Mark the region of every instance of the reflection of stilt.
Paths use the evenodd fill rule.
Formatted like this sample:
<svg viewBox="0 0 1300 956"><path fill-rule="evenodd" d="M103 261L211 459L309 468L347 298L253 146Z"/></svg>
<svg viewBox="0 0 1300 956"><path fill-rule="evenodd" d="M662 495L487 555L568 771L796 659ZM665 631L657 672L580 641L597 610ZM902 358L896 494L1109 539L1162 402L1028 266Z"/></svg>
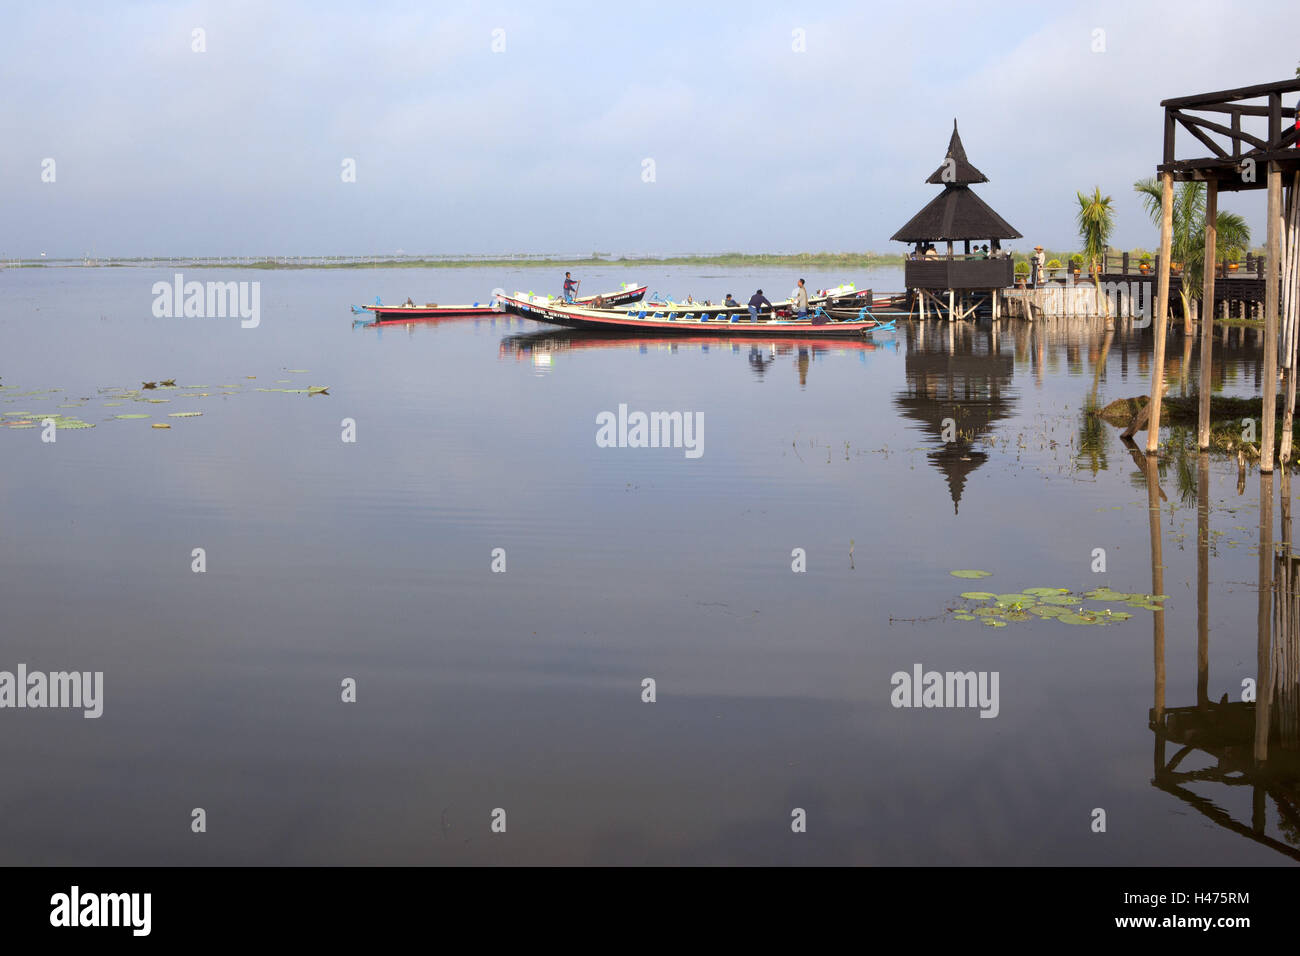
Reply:
<svg viewBox="0 0 1300 956"><path fill-rule="evenodd" d="M1271 640L1270 617L1272 590L1273 548L1273 474L1266 472L1260 475L1260 520L1259 572L1257 634L1257 671L1254 755L1257 763L1263 763L1268 757L1269 714L1272 692L1270 644Z"/></svg>
<svg viewBox="0 0 1300 956"><path fill-rule="evenodd" d="M1151 549L1152 595L1163 595L1162 535L1159 522L1160 516L1160 494L1157 456L1149 453L1145 457L1144 466L1148 495L1149 524ZM1162 721L1164 716L1166 675L1165 668L1165 623L1163 610L1153 611L1153 644L1155 683L1154 689L1155 701L1155 720ZM1157 601L1159 605L1163 606L1163 601Z"/></svg>
<svg viewBox="0 0 1300 956"><path fill-rule="evenodd" d="M1300 750L1294 741L1300 738L1300 643L1300 591L1300 562L1290 557L1291 533L1290 475L1282 471L1282 554L1275 559L1273 545L1273 477L1260 476L1260 565L1256 700L1248 701L1211 700L1208 688L1209 475L1206 455L1198 456L1198 591L1197 704L1191 707L1168 707L1166 697L1163 614L1153 626L1155 685L1149 728L1153 731L1155 771L1153 785L1191 806L1218 825L1299 861L1300 850L1293 845L1300 837ZM1208 797L1187 787L1212 783L1252 788L1250 824L1238 820ZM1155 458L1149 455L1142 462L1148 485L1153 591L1159 592L1163 583ZM1268 833L1269 799L1277 811L1282 840ZM1166 759L1171 742L1178 750ZM1180 769L1185 760L1191 769Z"/></svg>
<svg viewBox="0 0 1300 956"><path fill-rule="evenodd" d="M1209 622L1208 603L1209 581L1209 455L1203 452L1198 455L1197 500L1198 520L1197 529L1197 598L1198 632L1197 657L1197 707L1203 707L1208 704L1209 655Z"/></svg>

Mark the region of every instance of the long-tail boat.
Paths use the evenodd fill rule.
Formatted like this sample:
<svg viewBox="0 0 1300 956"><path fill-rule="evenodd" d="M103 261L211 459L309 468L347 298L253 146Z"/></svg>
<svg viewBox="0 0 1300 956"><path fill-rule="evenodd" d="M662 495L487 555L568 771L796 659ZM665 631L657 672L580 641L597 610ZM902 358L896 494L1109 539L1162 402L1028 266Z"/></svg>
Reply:
<svg viewBox="0 0 1300 956"><path fill-rule="evenodd" d="M852 283L808 294L808 303L810 311L820 306L828 310L832 307L857 309L873 302L873 292L869 289L857 290ZM682 313L688 311L711 316L748 315L748 307L743 301L733 306L708 302L704 303L691 301L683 302L652 295L645 301L657 311ZM761 315L785 316L794 313L794 304L792 299L773 301L759 310ZM607 309L618 307L613 305L605 305Z"/></svg>
<svg viewBox="0 0 1300 956"><path fill-rule="evenodd" d="M431 319L457 317L485 316L495 311L502 311L497 306L497 293L484 302L458 305L442 305L435 303L391 305L374 304L362 306L358 308L372 314L376 322L402 322L414 319ZM579 297L572 304L589 306L599 304L611 307L638 303L646 294L647 286L626 285L618 291ZM561 298L549 297L547 301L564 302Z"/></svg>
<svg viewBox="0 0 1300 956"><path fill-rule="evenodd" d="M762 338L774 336L814 337L852 337L893 330L897 312L874 313L872 300L867 296L853 318L840 320L830 316L822 305L815 306L803 317L783 313L779 308L752 319L745 313L711 307L650 305L626 310L594 309L519 294L498 297L507 311L525 318L572 328L639 334L693 334L718 332L729 336Z"/></svg>

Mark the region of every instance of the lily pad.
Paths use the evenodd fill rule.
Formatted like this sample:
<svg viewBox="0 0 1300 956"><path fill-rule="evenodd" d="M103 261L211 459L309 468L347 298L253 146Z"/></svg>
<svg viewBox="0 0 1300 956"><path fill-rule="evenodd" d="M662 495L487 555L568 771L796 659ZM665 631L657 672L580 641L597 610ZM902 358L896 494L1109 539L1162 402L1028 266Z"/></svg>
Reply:
<svg viewBox="0 0 1300 956"><path fill-rule="evenodd" d="M117 419L145 419L150 417L148 414L131 413L129 414L120 414L113 416Z"/></svg>
<svg viewBox="0 0 1300 956"><path fill-rule="evenodd" d="M170 429L172 426L166 423L153 423L150 428L157 429Z"/></svg>
<svg viewBox="0 0 1300 956"><path fill-rule="evenodd" d="M185 418L202 416L203 412L192 411L169 413L168 417Z"/></svg>
<svg viewBox="0 0 1300 956"><path fill-rule="evenodd" d="M1038 596L1048 596L1069 593L1069 589L1063 588L1041 587L1033 587L1023 589L1023 593Z"/></svg>
<svg viewBox="0 0 1300 956"><path fill-rule="evenodd" d="M1063 623L1073 625L1091 625L1096 622L1092 617L1069 612L1058 615L1057 620Z"/></svg>
<svg viewBox="0 0 1300 956"><path fill-rule="evenodd" d="M970 600L993 600L997 598L997 595L991 592L979 591L963 592L960 596L965 599Z"/></svg>
<svg viewBox="0 0 1300 956"><path fill-rule="evenodd" d="M992 572L980 570L963 569L950 571L950 575L960 578L971 579L976 579L991 576Z"/></svg>
<svg viewBox="0 0 1300 956"><path fill-rule="evenodd" d="M1063 606L1072 606L1079 603L1079 599L1073 595L1067 594L1058 594L1056 595L1045 595L1040 597L1039 602L1043 604Z"/></svg>
<svg viewBox="0 0 1300 956"><path fill-rule="evenodd" d="M966 621L974 620L978 619L974 615L966 613L960 612L953 615L954 619Z"/></svg>
<svg viewBox="0 0 1300 956"><path fill-rule="evenodd" d="M1028 608L1028 612L1041 618L1049 618L1058 617L1066 612L1064 608L1059 606L1039 604Z"/></svg>
<svg viewBox="0 0 1300 956"><path fill-rule="evenodd" d="M993 619L987 619L983 622L986 626L995 627L1004 627L1008 625L1005 621Z"/></svg>

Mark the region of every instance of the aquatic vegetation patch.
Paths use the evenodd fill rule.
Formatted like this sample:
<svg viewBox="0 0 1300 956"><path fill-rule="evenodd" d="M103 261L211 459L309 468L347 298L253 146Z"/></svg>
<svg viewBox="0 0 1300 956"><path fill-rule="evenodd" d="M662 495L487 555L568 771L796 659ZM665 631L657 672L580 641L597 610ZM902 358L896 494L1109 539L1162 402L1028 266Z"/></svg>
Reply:
<svg viewBox="0 0 1300 956"><path fill-rule="evenodd" d="M991 576L992 572L980 570L962 569L964 570L955 570L948 572L955 577L969 579L976 579Z"/></svg>
<svg viewBox="0 0 1300 956"><path fill-rule="evenodd" d="M1124 622L1132 618L1132 611L1099 605L1108 604L1151 611L1162 611L1167 596L1117 591L1107 586L1076 594L1067 588L1035 586L1022 591L998 594L985 591L966 591L959 596L969 605L951 608L953 620L978 621L989 627L1003 627L1009 624L1038 620L1053 620L1068 626L1106 626ZM949 573L955 576L988 576L989 572L954 572Z"/></svg>

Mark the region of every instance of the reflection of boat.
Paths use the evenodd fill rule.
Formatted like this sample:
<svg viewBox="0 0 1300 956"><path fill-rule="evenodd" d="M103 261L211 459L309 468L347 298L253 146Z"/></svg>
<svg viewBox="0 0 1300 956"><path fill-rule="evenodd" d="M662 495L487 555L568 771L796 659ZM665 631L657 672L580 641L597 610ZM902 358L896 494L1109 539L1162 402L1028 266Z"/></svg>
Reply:
<svg viewBox="0 0 1300 956"><path fill-rule="evenodd" d="M752 347L765 344L751 336L731 335L729 331L634 337L610 332L563 329L505 336L500 343L500 354L520 355L598 349L644 349L648 347L665 347L675 349L683 345L697 344L704 348L730 345ZM784 336L769 342L776 354L787 354L798 348L810 348L817 352L830 348L859 352L868 352L885 347L865 339L837 341L829 346L824 339L788 337ZM728 324L721 329L730 329Z"/></svg>
<svg viewBox="0 0 1300 956"><path fill-rule="evenodd" d="M508 311L526 318L573 328L632 334L676 335L706 333L738 338L767 339L775 336L817 339L828 337L860 337L875 330L893 326L893 322L874 317L843 321L830 320L821 309L806 319L763 317L755 321L736 314L719 314L718 310L688 306L672 307L663 306L621 311L590 309L520 297L503 296L501 300Z"/></svg>
<svg viewBox="0 0 1300 956"><path fill-rule="evenodd" d="M494 307L494 296L485 303L454 305L442 305L431 303L420 305L399 305L389 306L378 304L361 306L360 309L372 314L377 322L401 322L413 319L428 319L481 316L500 310ZM611 306L632 304L641 300L646 292L646 285L633 288L625 288L620 291L580 297L575 302L579 304L594 304L598 300Z"/></svg>

